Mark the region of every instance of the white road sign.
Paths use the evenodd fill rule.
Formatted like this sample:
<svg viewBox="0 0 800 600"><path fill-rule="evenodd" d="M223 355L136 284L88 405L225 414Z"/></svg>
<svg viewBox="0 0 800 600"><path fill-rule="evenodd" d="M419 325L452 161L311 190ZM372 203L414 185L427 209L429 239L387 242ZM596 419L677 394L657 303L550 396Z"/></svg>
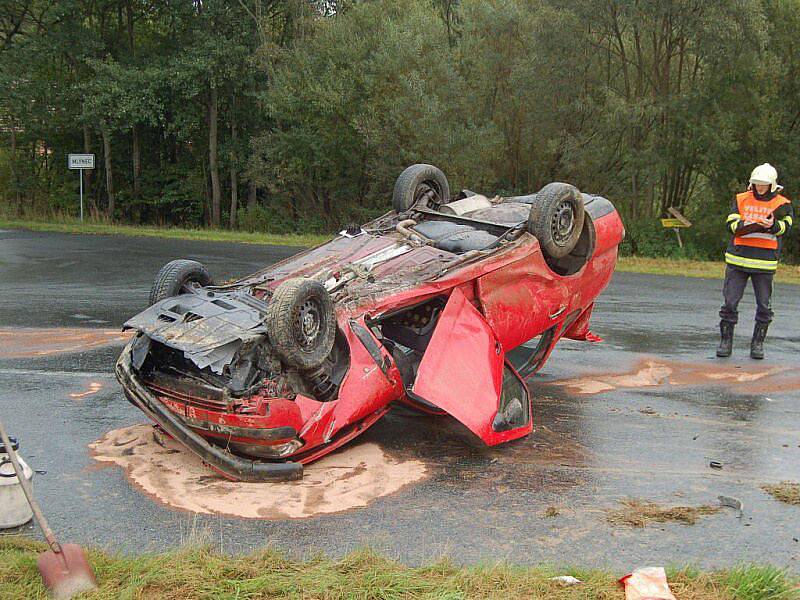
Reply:
<svg viewBox="0 0 800 600"><path fill-rule="evenodd" d="M74 154L70 153L68 156L68 168L71 170L79 170L80 190L80 216L82 223L84 219L83 194L83 170L91 169L95 168L95 154Z"/></svg>
<svg viewBox="0 0 800 600"><path fill-rule="evenodd" d="M95 169L95 154L68 154L68 169Z"/></svg>

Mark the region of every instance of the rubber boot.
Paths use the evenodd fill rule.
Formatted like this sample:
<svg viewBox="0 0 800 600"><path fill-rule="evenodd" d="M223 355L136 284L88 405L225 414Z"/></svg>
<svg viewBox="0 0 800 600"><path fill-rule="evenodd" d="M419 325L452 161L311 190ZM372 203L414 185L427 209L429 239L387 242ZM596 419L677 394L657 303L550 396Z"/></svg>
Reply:
<svg viewBox="0 0 800 600"><path fill-rule="evenodd" d="M766 337L769 325L765 323L756 322L751 343L751 347L750 354L751 358L760 360L764 358L764 353L763 344Z"/></svg>
<svg viewBox="0 0 800 600"><path fill-rule="evenodd" d="M721 340L716 352L716 357L727 357L731 356L733 343L734 323L726 321L721 321L720 324Z"/></svg>

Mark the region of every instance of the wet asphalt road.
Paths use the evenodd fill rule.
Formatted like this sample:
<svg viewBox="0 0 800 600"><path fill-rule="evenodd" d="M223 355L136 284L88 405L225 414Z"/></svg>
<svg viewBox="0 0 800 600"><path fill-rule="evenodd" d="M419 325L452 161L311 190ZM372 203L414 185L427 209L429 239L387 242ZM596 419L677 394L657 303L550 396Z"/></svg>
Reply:
<svg viewBox="0 0 800 600"><path fill-rule="evenodd" d="M360 438L376 442L393 455L423 460L433 474L427 479L354 511L294 521L256 521L190 514L165 507L134 489L118 467L98 468L86 447L109 430L144 421L142 415L125 401L111 371L120 346L30 358L0 358L0 416L21 440L25 457L33 467L47 472L36 476L36 488L55 529L67 540L128 552L161 549L179 544L199 530L228 551L246 551L269 544L297 555L323 551L336 556L366 545L413 564L446 554L458 562L505 559L515 562L602 566L623 571L637 566L691 564L709 568L745 561L768 562L800 572L800 507L781 504L759 489L762 484L785 480L800 481L800 378L797 373L800 340L800 287L776 285L774 303L777 315L767 346L767 360L754 366L745 354L754 306L750 291L743 304L734 358L725 362L713 359L721 281L619 274L597 303L592 328L607 341L603 344L561 342L542 373L531 380L537 429L532 436L504 447L484 448L453 420L391 414ZM115 328L145 305L153 275L163 263L177 256L203 261L217 278L249 272L294 253L298 249L222 243L0 231L0 327L82 327ZM644 498L668 505L715 504L719 493L743 500L744 516L739 520L730 508L690 525L660 524L637 530L607 524L606 513L626 497ZM99 392L76 401L68 395L85 391L90 381L103 384ZM732 384L732 377L747 372L750 380ZM711 459L724 463L721 471L708 468ZM557 507L558 517L544 517L547 507Z"/></svg>

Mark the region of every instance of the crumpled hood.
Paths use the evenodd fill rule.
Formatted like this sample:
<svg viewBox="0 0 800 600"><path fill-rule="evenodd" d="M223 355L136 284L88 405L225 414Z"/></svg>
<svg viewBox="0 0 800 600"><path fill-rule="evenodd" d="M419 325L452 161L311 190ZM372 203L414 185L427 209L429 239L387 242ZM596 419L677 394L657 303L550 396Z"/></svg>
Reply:
<svg viewBox="0 0 800 600"><path fill-rule="evenodd" d="M185 356L200 368L210 367L215 373L222 374L223 368L231 362L241 345L267 334L267 329L262 321L267 307L266 303L243 291L237 291L221 293L198 287L193 292L162 300L129 320L123 325L123 329L133 329L146 335L151 339L183 352Z"/></svg>

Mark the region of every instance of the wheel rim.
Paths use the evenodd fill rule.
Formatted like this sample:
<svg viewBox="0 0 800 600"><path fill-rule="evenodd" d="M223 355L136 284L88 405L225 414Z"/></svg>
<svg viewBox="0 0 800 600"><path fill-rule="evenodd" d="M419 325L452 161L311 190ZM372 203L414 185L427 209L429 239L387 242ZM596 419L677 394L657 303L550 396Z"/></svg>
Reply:
<svg viewBox="0 0 800 600"><path fill-rule="evenodd" d="M551 230L553 239L556 244L560 246L565 246L569 240L575 228L575 211L573 205L568 201L562 201L556 208L554 212L551 224Z"/></svg>
<svg viewBox="0 0 800 600"><path fill-rule="evenodd" d="M309 298L300 305L295 324L295 337L301 348L308 349L314 346L319 336L322 329L323 313L321 305L317 299Z"/></svg>

